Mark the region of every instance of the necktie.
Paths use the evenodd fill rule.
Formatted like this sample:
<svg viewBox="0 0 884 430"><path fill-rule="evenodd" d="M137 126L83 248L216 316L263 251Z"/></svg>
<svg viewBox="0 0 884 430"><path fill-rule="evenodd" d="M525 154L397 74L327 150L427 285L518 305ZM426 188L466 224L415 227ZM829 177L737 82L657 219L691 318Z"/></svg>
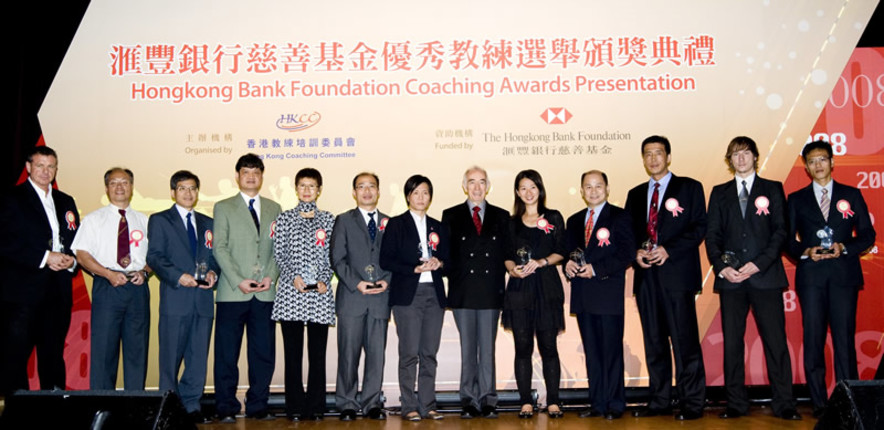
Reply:
<svg viewBox="0 0 884 430"><path fill-rule="evenodd" d="M653 244L657 244L657 233L658 211L659 187L659 182L654 184L654 190L651 199L648 218L647 231L648 238Z"/></svg>
<svg viewBox="0 0 884 430"><path fill-rule="evenodd" d="M260 225L258 217L256 212L254 208L254 205L255 199L253 198L249 200L249 210L256 228L260 233Z"/></svg>
<svg viewBox="0 0 884 430"><path fill-rule="evenodd" d="M482 222L479 213L481 209L478 205L472 208L473 214L473 222L476 228L477 234L481 236Z"/></svg>
<svg viewBox="0 0 884 430"><path fill-rule="evenodd" d="M585 246L588 247L590 241L593 228L594 209L590 209L589 216L586 223L585 230Z"/></svg>
<svg viewBox="0 0 884 430"><path fill-rule="evenodd" d="M127 221L125 216L126 212L123 208L118 210L121 216L118 226L117 257L117 262L122 268L126 268L131 263L129 244L129 231Z"/></svg>
<svg viewBox="0 0 884 430"><path fill-rule="evenodd" d="M376 238L377 234L377 225L374 219L375 212L371 212L368 214L370 219L369 220L367 227L368 227L368 232L372 242L374 242Z"/></svg>
<svg viewBox="0 0 884 430"><path fill-rule="evenodd" d="M747 184L745 180L742 180L742 189L739 195L739 200L742 216L745 217L748 199L748 195Z"/></svg>
<svg viewBox="0 0 884 430"><path fill-rule="evenodd" d="M192 213L188 212L186 216L187 231L191 250L194 258L196 258L197 254L197 246L198 248L197 236L195 228L192 222Z"/></svg>
<svg viewBox="0 0 884 430"><path fill-rule="evenodd" d="M830 209L830 200L828 196L828 190L825 188L821 189L822 195L820 199L820 207L823 217L827 222Z"/></svg>

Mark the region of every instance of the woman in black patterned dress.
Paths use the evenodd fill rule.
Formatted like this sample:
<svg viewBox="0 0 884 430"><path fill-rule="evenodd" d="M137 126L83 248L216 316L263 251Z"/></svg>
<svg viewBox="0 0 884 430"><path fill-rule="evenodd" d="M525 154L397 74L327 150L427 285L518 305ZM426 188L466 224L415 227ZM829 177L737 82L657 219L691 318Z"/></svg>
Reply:
<svg viewBox="0 0 884 430"><path fill-rule="evenodd" d="M564 328L564 293L560 276L555 266L563 261L565 250L564 219L558 211L545 208L546 194L540 174L533 170L523 170L516 176L514 187L515 199L513 216L511 220L511 235L513 247L505 263L510 277L505 293L502 320L504 327L512 331L515 345L515 358L514 369L522 406L519 417L530 418L534 413L533 402L530 395L533 370L532 361L535 334L542 361L547 393L547 412L552 419L563 416L559 401L560 363L557 348L557 336Z"/></svg>
<svg viewBox="0 0 884 430"><path fill-rule="evenodd" d="M297 173L295 180L299 203L296 207L280 214L277 220L274 254L280 271L277 293L272 312L272 319L280 322L283 336L285 368L285 400L287 416L294 421L322 419L325 409L326 373L326 350L329 325L335 324L334 297L329 285L333 274L329 259L329 242L334 224L334 217L330 212L317 210L316 201L322 191L322 176L316 169L304 168ZM308 358L309 364L307 390L305 394L302 377L304 333L305 324L308 338Z"/></svg>

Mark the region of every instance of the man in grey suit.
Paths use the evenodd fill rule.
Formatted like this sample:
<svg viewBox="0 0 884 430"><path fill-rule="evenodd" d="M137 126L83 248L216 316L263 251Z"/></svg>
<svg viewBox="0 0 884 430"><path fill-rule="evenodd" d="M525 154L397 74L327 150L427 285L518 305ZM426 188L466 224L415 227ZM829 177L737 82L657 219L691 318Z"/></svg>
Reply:
<svg viewBox="0 0 884 430"><path fill-rule="evenodd" d="M199 178L189 171L183 170L174 173L170 179L171 196L175 203L171 208L151 215L148 222L148 238L150 245L147 256L148 263L154 270L160 280L159 361L160 378L159 385L160 391L173 390L179 395L192 422L199 425L211 421L201 413L200 401L205 387L209 347L214 315L214 296L213 289L219 270L212 253L213 237L213 219L194 210L199 196ZM179 381L179 374L182 362L186 365Z"/></svg>
<svg viewBox="0 0 884 430"><path fill-rule="evenodd" d="M233 423L241 407L236 395L239 373L238 364L244 328L247 330L248 340L247 348L249 388L247 392L245 409L247 417L262 420L276 419L268 409L269 387L275 366L275 345L276 323L270 318L276 291L275 284L279 271L273 256L273 245L275 233L275 220L282 210L277 203L258 195L263 182L264 164L258 156L250 153L242 156L237 162L235 178L241 192L214 205L214 256L222 271L218 283L216 297L215 365L214 374L217 413L222 423Z"/></svg>
<svg viewBox="0 0 884 430"><path fill-rule="evenodd" d="M486 171L476 165L465 171L462 186L468 200L443 211L442 222L449 228L451 240L449 279L449 305L452 309L460 336L462 362L460 384L460 396L462 404L461 418L468 419L481 415L487 418L497 418L497 400L495 368L495 341L505 285L505 250L509 249L508 240L509 212L486 202L486 195L490 186Z"/></svg>
<svg viewBox="0 0 884 430"><path fill-rule="evenodd" d="M364 416L381 421L386 418L381 400L387 331L390 314L387 289L391 274L381 269L379 263L380 245L388 217L377 210L379 179L374 173L362 172L353 179L353 195L358 207L337 216L331 239L331 262L339 280L337 290L336 311L338 318L338 365L336 389L336 405L341 412L340 420L351 421L355 419L357 410L361 409ZM358 365L363 348L365 352L363 384L361 398L357 398L358 384Z"/></svg>

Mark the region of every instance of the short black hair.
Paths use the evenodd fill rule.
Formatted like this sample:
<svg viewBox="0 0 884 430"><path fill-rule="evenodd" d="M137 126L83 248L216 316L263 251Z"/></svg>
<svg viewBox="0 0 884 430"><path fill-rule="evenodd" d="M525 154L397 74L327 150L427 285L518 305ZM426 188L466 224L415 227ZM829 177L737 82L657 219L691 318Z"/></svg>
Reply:
<svg viewBox="0 0 884 430"><path fill-rule="evenodd" d="M131 169L120 167L113 167L108 169L104 175L104 180L105 186L108 186L109 182L110 175L116 172L123 172L127 174L129 178L130 184L134 185L134 174Z"/></svg>
<svg viewBox="0 0 884 430"><path fill-rule="evenodd" d="M47 146L36 146L31 149L28 153L26 158L28 162L33 162L34 155L52 156L58 159L56 152L51 148Z"/></svg>
<svg viewBox="0 0 884 430"><path fill-rule="evenodd" d="M584 172L581 176L581 180L580 182L582 187L582 185L585 179L585 177L591 174L598 174L602 177L604 182L607 187L608 183L608 178L605 172L604 172L600 170L597 170L593 169L595 170L591 170Z"/></svg>
<svg viewBox="0 0 884 430"><path fill-rule="evenodd" d="M187 170L179 170L172 175L170 181L170 189L175 190L180 182L188 180L194 180L196 184L196 188L199 189L200 187L200 181L198 177L193 173Z"/></svg>
<svg viewBox="0 0 884 430"><path fill-rule="evenodd" d="M404 195L407 201L409 196L417 187L423 183L427 183L431 201L433 196L433 186L429 178L426 177L419 174L416 174L410 177L409 177L404 186Z"/></svg>
<svg viewBox="0 0 884 430"><path fill-rule="evenodd" d="M644 154L644 148L647 144L658 143L663 144L667 155L671 154L671 146L669 140L664 136L657 135L653 135L646 138L642 141L641 148L641 153Z"/></svg>
<svg viewBox="0 0 884 430"><path fill-rule="evenodd" d="M235 170L238 174L242 168L257 168L263 173L265 169L263 162L259 156L253 153L247 153L239 158L235 166Z"/></svg>
<svg viewBox="0 0 884 430"><path fill-rule="evenodd" d="M295 178L295 187L299 183L301 179L309 178L316 180L319 187L322 187L322 178L321 174L317 169L308 167L309 168L303 168L298 171Z"/></svg>
<svg viewBox="0 0 884 430"><path fill-rule="evenodd" d="M833 151L830 143L822 140L817 140L810 143L806 144L802 151L802 156L806 164L807 160L807 157L810 152L817 149L821 149L825 150L830 160L833 156Z"/></svg>
<svg viewBox="0 0 884 430"><path fill-rule="evenodd" d="M375 181L377 186L379 187L379 180L378 175L372 172L362 172L354 176L352 183L354 184L352 185L354 190L356 189L358 177L367 176L373 177Z"/></svg>

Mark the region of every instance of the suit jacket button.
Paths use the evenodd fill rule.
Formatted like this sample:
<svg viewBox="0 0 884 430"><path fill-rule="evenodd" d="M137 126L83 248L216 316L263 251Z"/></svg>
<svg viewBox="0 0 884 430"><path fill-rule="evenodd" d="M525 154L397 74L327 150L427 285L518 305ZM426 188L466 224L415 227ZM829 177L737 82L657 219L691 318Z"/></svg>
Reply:
<svg viewBox="0 0 884 430"><path fill-rule="evenodd" d="M469 256L472 257L474 256L474 253L470 253Z"/></svg>
<svg viewBox="0 0 884 430"><path fill-rule="evenodd" d="M488 274L489 272L489 270L485 270L485 273Z"/></svg>
<svg viewBox="0 0 884 430"><path fill-rule="evenodd" d="M745 253L747 252L747 249L742 249L742 252Z"/></svg>
<svg viewBox="0 0 884 430"><path fill-rule="evenodd" d="M463 242L466 238L464 235L462 238L462 240Z"/></svg>
<svg viewBox="0 0 884 430"><path fill-rule="evenodd" d="M475 272L473 271L475 270L471 269L470 272L472 274Z"/></svg>
<svg viewBox="0 0 884 430"><path fill-rule="evenodd" d="M485 255L487 257L489 257L489 253L486 252Z"/></svg>

